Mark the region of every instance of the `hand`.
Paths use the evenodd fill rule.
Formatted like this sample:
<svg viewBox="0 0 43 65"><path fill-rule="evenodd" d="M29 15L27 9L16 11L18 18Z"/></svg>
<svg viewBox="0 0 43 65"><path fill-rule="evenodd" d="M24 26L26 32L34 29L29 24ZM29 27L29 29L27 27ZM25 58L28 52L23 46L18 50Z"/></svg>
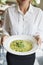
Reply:
<svg viewBox="0 0 43 65"><path fill-rule="evenodd" d="M37 41L38 44L41 45L41 39L39 35L35 36L34 36Z"/></svg>
<svg viewBox="0 0 43 65"><path fill-rule="evenodd" d="M10 36L5 35L4 36L3 35L1 39L1 43L3 46L3 42Z"/></svg>

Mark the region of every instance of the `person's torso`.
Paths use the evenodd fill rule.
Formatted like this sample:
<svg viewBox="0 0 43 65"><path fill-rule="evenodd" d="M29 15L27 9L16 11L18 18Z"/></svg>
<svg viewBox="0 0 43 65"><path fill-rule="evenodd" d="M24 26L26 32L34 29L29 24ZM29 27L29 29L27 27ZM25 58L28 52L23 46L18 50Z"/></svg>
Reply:
<svg viewBox="0 0 43 65"><path fill-rule="evenodd" d="M10 25L11 29L11 34L14 35L35 35L37 33L38 27L40 20L41 16L39 12L39 9L34 7L31 5L30 10L30 11L26 11L28 12L24 15L17 10L18 9L13 7L9 8L8 12L9 10L9 15L10 21L11 27ZM33 10L32 9L33 7ZM32 11L31 11L31 10L32 10Z"/></svg>

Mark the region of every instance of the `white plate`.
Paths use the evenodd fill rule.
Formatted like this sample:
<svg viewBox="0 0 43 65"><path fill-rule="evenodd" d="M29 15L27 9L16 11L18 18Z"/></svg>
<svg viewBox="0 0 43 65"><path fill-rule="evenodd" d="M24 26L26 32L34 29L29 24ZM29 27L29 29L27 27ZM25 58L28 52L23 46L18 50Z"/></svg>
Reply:
<svg viewBox="0 0 43 65"><path fill-rule="evenodd" d="M15 36L11 36L5 41L4 41L3 45L5 49L9 52L13 54L20 55L29 55L36 52L36 51L38 47L37 42L34 37L26 35L13 35ZM30 40L34 43L32 43L33 47L31 51L25 52L19 52L15 51L10 48L10 43L15 40Z"/></svg>

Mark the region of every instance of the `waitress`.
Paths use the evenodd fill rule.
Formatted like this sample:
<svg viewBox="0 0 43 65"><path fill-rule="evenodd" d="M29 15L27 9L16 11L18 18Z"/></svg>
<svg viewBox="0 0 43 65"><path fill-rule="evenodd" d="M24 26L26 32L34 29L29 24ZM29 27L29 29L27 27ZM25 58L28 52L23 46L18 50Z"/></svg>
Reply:
<svg viewBox="0 0 43 65"><path fill-rule="evenodd" d="M8 39L9 34L12 35L30 35L35 36L36 39L39 45L41 42L41 38L39 37L42 37L43 29L43 11L39 8L37 8L31 5L32 0L16 0L17 2L17 4L8 8L5 12L5 17L4 21L3 30L5 34L3 37L3 42L7 37ZM7 61L7 64L10 65L33 65L35 60L35 53L32 54L28 56L24 56L24 60L23 57L22 55L22 57L18 56L17 58L17 56L12 54L8 52L7 53L6 57ZM27 60L25 60L26 57ZM19 61L18 59L19 57ZM21 60L22 58L22 62Z"/></svg>

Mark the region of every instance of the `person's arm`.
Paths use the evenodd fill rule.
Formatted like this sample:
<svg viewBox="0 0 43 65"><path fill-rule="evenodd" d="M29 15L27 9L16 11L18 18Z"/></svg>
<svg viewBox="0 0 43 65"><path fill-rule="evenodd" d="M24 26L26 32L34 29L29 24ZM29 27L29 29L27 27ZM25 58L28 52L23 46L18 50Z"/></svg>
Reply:
<svg viewBox="0 0 43 65"><path fill-rule="evenodd" d="M36 40L37 38L38 44L42 43L43 39L43 11L41 9L40 12L39 12L41 16L40 18L39 16L40 20L38 26L37 32L35 36Z"/></svg>
<svg viewBox="0 0 43 65"><path fill-rule="evenodd" d="M10 30L10 22L8 9L7 9L4 14L4 19L3 30L4 35L11 35L9 34Z"/></svg>
<svg viewBox="0 0 43 65"><path fill-rule="evenodd" d="M2 44L3 42L3 41L7 39L10 35L10 24L9 13L7 9L4 14L4 20L3 29L3 33L1 41Z"/></svg>

